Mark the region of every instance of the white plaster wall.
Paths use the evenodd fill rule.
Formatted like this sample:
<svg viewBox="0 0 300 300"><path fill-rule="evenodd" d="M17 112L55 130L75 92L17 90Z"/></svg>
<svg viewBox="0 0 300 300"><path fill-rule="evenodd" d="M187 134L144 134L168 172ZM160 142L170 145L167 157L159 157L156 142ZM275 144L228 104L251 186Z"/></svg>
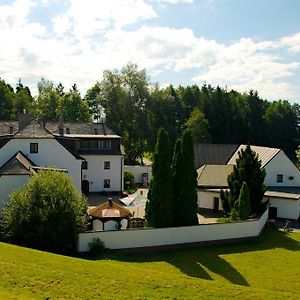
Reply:
<svg viewBox="0 0 300 300"><path fill-rule="evenodd" d="M180 227L156 229L131 229L127 230L88 232L79 234L78 245L78 251L81 252L89 251L88 244L95 238L100 238L104 243L106 248L113 249L135 248L140 247L168 245L209 241L213 241L236 238L254 237L258 236L265 225L268 217L268 209L259 220L252 220L241 222L217 224L209 224L185 227Z"/></svg>
<svg viewBox="0 0 300 300"><path fill-rule="evenodd" d="M54 139L11 139L6 145L1 148L0 155L0 167L17 152L21 151L32 161L39 166L52 167L65 168L68 172L68 174L71 178L78 191L81 192L81 160L77 159L56 140ZM38 143L38 153L30 153L30 143Z"/></svg>
<svg viewBox="0 0 300 300"><path fill-rule="evenodd" d="M124 168L124 170L130 171L134 175L135 179L135 183L142 183L143 179L143 173L147 173L148 175L148 180L149 184L152 178L152 166L139 166L129 165L125 165Z"/></svg>
<svg viewBox="0 0 300 300"><path fill-rule="evenodd" d="M82 170L82 179L85 179L89 181L90 192L111 191L119 191L123 190L123 175L122 168L123 160L121 155L82 155L83 158L87 160L88 166L88 170ZM104 179L110 179L110 188L104 188ZM104 169L104 161L110 161L110 169Z"/></svg>
<svg viewBox="0 0 300 300"><path fill-rule="evenodd" d="M300 200L295 200L283 199L267 197L269 198L266 198L270 200L270 206L275 207L277 207L277 217L281 218L294 219L298 219L300 215Z"/></svg>
<svg viewBox="0 0 300 300"><path fill-rule="evenodd" d="M268 186L300 186L300 172L298 168L293 164L283 151L280 151L265 167L266 174L265 181L265 185ZM276 182L277 178L277 174L282 174L283 176L283 181L282 183L278 183ZM294 178L293 180L289 180L290 175L291 176L295 177Z"/></svg>
<svg viewBox="0 0 300 300"><path fill-rule="evenodd" d="M216 197L219 198L219 210L223 210L222 203L220 199L220 193L218 192L211 192L200 190L197 191L198 197L198 207L202 208L213 209L214 198Z"/></svg>
<svg viewBox="0 0 300 300"><path fill-rule="evenodd" d="M16 189L21 187L27 183L27 182L30 177L29 175L3 175L1 176L0 177L0 217L1 215L2 209L7 201L11 193Z"/></svg>

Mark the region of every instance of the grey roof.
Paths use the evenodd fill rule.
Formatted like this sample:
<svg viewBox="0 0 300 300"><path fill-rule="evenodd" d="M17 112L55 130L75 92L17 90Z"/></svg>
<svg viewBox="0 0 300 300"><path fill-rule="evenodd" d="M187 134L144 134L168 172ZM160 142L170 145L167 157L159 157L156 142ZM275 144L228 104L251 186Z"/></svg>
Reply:
<svg viewBox="0 0 300 300"><path fill-rule="evenodd" d="M0 175L28 175L34 173L34 172L31 167L35 166L35 164L24 154L20 151L19 151L11 157L5 164L1 166L0 171Z"/></svg>
<svg viewBox="0 0 300 300"><path fill-rule="evenodd" d="M238 149L239 145L229 144L195 144L194 146L195 160L195 168L197 169L202 166L206 164L209 165L226 165L229 160L234 153Z"/></svg>
<svg viewBox="0 0 300 300"><path fill-rule="evenodd" d="M233 165L205 165L203 166L197 170L198 176L197 180L198 186L204 188L204 187L211 188L223 188L228 187L227 179L228 175L232 173L233 169Z"/></svg>
<svg viewBox="0 0 300 300"><path fill-rule="evenodd" d="M283 192L275 191L269 191L269 190L265 192L264 196L266 197L286 199L293 200L299 200L300 196L300 194Z"/></svg>
<svg viewBox="0 0 300 300"><path fill-rule="evenodd" d="M54 136L46 129L39 123L35 120L33 120L23 128L16 133L15 132L14 138L54 138Z"/></svg>
<svg viewBox="0 0 300 300"><path fill-rule="evenodd" d="M18 130L18 122L12 121L0 121L0 136L8 135L12 135L15 134ZM11 127L13 132L11 134Z"/></svg>
<svg viewBox="0 0 300 300"><path fill-rule="evenodd" d="M99 136L104 137L111 137L120 138L120 136L116 135L112 130L102 123L79 123L65 122L61 125L63 125L64 131L64 135L67 136L74 137L79 136L77 137L92 136L90 135L97 137ZM59 135L59 128L58 130L60 123L58 122L50 122L45 124L46 129L48 130L55 135Z"/></svg>
<svg viewBox="0 0 300 300"><path fill-rule="evenodd" d="M277 155L281 150L282 149L266 147L259 146L255 146L251 145L250 148L258 154L258 158L261 160L262 166L263 167ZM239 147L233 155L228 162L228 164L235 164L238 157L238 153L243 149L243 151L246 147L246 145L240 145Z"/></svg>

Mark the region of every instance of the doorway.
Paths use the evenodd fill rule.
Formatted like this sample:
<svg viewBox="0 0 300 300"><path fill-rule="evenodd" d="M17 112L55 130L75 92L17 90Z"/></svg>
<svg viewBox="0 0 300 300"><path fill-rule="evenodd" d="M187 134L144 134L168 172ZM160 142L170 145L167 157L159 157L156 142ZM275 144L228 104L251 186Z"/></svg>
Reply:
<svg viewBox="0 0 300 300"><path fill-rule="evenodd" d="M87 180L82 180L82 192L84 195L88 195L89 193L89 181Z"/></svg>
<svg viewBox="0 0 300 300"><path fill-rule="evenodd" d="M219 198L218 197L214 197L213 200L213 211L214 213L218 213L219 211Z"/></svg>

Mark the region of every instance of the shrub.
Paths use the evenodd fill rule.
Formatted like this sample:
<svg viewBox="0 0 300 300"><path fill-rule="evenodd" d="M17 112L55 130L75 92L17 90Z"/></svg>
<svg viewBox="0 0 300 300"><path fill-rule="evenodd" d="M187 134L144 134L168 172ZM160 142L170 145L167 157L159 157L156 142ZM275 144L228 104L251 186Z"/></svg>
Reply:
<svg viewBox="0 0 300 300"><path fill-rule="evenodd" d="M1 230L3 239L8 242L28 247L64 254L71 254L76 251L77 239L78 233L85 230L86 226L85 222L85 218L87 207L87 202L84 196L79 195L69 176L61 172L47 171L40 171L38 174L34 175L30 181L23 187L12 193L9 200L3 210L3 217L1 221Z"/></svg>
<svg viewBox="0 0 300 300"><path fill-rule="evenodd" d="M133 190L135 188L135 184L134 180L135 180L133 173L129 172L131 171L125 170L124 173L124 188L126 191L131 190Z"/></svg>
<svg viewBox="0 0 300 300"><path fill-rule="evenodd" d="M104 252L105 248L104 242L101 239L97 238L93 238L93 241L88 244L89 246L89 251L92 256L96 256L100 255Z"/></svg>

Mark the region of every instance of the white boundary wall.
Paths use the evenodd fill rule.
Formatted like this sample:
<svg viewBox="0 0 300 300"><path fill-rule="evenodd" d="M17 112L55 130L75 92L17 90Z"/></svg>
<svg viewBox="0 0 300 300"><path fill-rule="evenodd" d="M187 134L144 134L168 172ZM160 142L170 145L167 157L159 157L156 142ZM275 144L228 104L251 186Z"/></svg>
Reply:
<svg viewBox="0 0 300 300"><path fill-rule="evenodd" d="M121 249L158 246L172 245L188 243L206 242L230 239L257 237L267 222L268 216L268 209L259 219L230 223L225 223L207 224L185 227L179 227L155 229L151 228L141 229L132 229L116 231L100 231L88 232L79 234L78 243L78 252L85 252L89 251L89 243L92 242L93 238L100 238L104 243L106 248L113 249Z"/></svg>
<svg viewBox="0 0 300 300"><path fill-rule="evenodd" d="M124 170L130 171L134 176L135 178L135 183L142 183L143 181L143 173L147 173L148 175L148 182L149 184L152 178L152 166L142 166L128 165L124 165Z"/></svg>

